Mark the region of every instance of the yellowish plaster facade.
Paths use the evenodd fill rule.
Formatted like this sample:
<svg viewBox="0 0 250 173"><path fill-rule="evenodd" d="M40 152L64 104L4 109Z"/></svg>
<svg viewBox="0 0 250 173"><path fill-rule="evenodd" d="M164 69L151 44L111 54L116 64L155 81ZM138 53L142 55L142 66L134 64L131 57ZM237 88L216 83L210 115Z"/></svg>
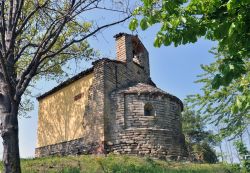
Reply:
<svg viewBox="0 0 250 173"><path fill-rule="evenodd" d="M82 78L77 80L65 87L64 87L58 91L39 100L39 111L38 136L37 147L41 147L58 143L71 140L76 139L83 137L84 130L83 125L83 117L85 109L85 105L87 104L88 98L88 91L92 83L93 79L93 73L91 73Z"/></svg>

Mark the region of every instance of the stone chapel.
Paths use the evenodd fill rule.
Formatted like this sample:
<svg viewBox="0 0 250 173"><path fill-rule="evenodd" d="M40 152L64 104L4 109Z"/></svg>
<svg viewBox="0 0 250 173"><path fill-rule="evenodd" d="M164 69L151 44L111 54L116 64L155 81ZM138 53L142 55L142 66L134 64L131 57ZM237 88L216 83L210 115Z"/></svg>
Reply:
<svg viewBox="0 0 250 173"><path fill-rule="evenodd" d="M37 147L35 150L36 157L40 157L52 155L101 154L111 153L122 154L130 154L142 156L146 156L163 159L179 159L186 156L184 135L182 134L181 117L181 113L183 109L183 104L180 99L158 88L150 78L149 55L147 50L137 36L124 33L120 33L114 36L116 40L116 60L104 58L93 62L93 67L82 72L60 84L51 90L38 97L39 107L37 138Z"/></svg>

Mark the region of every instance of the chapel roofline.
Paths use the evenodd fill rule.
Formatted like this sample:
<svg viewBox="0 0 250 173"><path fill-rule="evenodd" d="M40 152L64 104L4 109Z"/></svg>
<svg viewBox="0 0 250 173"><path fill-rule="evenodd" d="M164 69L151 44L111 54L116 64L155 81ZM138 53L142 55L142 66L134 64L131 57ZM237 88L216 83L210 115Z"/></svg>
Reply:
<svg viewBox="0 0 250 173"><path fill-rule="evenodd" d="M102 58L92 62L92 67L85 70L66 80L60 84L56 86L50 90L35 98L38 100L38 101L54 93L67 86L81 78L90 74L93 72L96 65L97 64L100 62L111 62L123 64L124 64L125 66L126 62L124 62L107 58ZM156 87L156 84L150 79L149 84ZM139 65L140 64L135 63L134 64L141 68L144 68Z"/></svg>
<svg viewBox="0 0 250 173"><path fill-rule="evenodd" d="M148 95L163 96L175 101L176 102L180 104L182 112L184 108L183 102L177 97L169 93L162 90L155 85L146 83L140 83L140 82L133 85L123 88L117 90L116 93L130 94L141 95Z"/></svg>
<svg viewBox="0 0 250 173"><path fill-rule="evenodd" d="M89 74L91 74L93 72L96 65L97 64L100 62L113 62L122 64L126 64L126 63L121 61L109 59L110 58L102 58L100 59L99 59L93 62L92 63L93 66L81 72L70 78L66 80L60 84L56 86L50 90L35 98L38 100L38 101L54 93L67 86L81 78L88 75ZM135 63L137 65L141 68L142 68L142 67Z"/></svg>
<svg viewBox="0 0 250 173"><path fill-rule="evenodd" d="M119 33L114 35L113 37L117 39L118 38L124 36L138 36L136 35L129 34L122 32Z"/></svg>
<svg viewBox="0 0 250 173"><path fill-rule="evenodd" d="M94 67L90 67L92 68L89 68L85 70L70 78L60 84L48 91L37 97L36 98L38 101L58 91L66 86L67 86L79 79L92 73L94 69Z"/></svg>

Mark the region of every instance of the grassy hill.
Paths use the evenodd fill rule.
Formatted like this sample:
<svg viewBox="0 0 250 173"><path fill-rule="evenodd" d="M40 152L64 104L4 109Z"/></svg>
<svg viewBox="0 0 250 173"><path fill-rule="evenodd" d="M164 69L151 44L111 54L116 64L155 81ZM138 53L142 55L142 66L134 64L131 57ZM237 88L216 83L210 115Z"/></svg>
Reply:
<svg viewBox="0 0 250 173"><path fill-rule="evenodd" d="M230 171L228 166L220 164L202 164L184 163L170 162L137 157L129 156L124 156L108 155L107 157L101 156L96 156L90 155L88 156L85 155L81 156L54 157L34 159L25 159L21 160L22 170L23 173L229 173L235 171ZM2 163L0 168L2 170Z"/></svg>

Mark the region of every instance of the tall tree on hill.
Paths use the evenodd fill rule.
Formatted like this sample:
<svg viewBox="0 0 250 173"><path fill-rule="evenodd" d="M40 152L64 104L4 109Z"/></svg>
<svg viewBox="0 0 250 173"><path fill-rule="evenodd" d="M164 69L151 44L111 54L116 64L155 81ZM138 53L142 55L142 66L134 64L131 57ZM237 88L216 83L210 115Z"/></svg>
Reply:
<svg viewBox="0 0 250 173"><path fill-rule="evenodd" d="M213 88L217 89L221 86L225 86L247 72L245 62L249 61L250 53L250 19L250 1L248 0L175 0L141 0L141 5L134 10L135 17L132 19L129 26L131 30L135 30L140 25L141 29L144 30L155 24L160 24L161 26L159 31L156 36L154 44L156 47L160 47L163 43L166 47L172 43L176 46L183 44L192 43L196 42L201 37L205 37L206 39L218 42L218 51L221 52L227 53L228 56L224 57L223 64L220 64L219 73L214 76L213 81ZM137 15L142 15L139 21Z"/></svg>
<svg viewBox="0 0 250 173"><path fill-rule="evenodd" d="M135 30L139 25L143 31L154 24L160 24L160 29L156 36L154 44L157 48L163 45L167 46L172 43L176 46L183 44L194 43L201 37L213 41L217 41L218 45L215 51L216 61L210 65L202 66L204 73L200 77L198 82L205 84L202 88L203 93L192 96L190 100L203 111L206 115L207 120L216 125L220 124L221 137L232 136L238 135L246 130L250 123L250 116L249 112L250 108L250 65L249 61L250 55L250 0L180 0L176 1L164 0L141 0L141 6L135 9L133 18L130 23L130 29ZM141 15L143 17L136 17Z"/></svg>
<svg viewBox="0 0 250 173"><path fill-rule="evenodd" d="M222 65L223 67L223 58L228 55L214 52L216 61L208 65L203 65L201 66L204 72L198 76L200 78L195 82L203 84L202 93L188 96L188 101L190 105L195 106L201 111L207 121L208 122L213 124L218 127L220 140L229 137L229 140L240 136L244 133L247 133L250 123L250 62L245 62L247 72L240 77L234 80L227 86L222 86L215 91L212 86L214 76L218 73L219 66Z"/></svg>
<svg viewBox="0 0 250 173"><path fill-rule="evenodd" d="M203 119L199 114L199 113L191 109L187 106L185 106L185 108L183 112L182 113L182 125L183 133L185 137L189 159L193 161L198 161L202 162L213 163L217 162L217 157L215 152L212 147L215 145L216 141L211 131L206 131L205 129L205 125L206 125Z"/></svg>
<svg viewBox="0 0 250 173"><path fill-rule="evenodd" d="M57 77L64 72L62 66L72 59L83 59L86 57L91 57L95 54L86 41L86 39L100 31L100 30L125 21L130 17L126 4L116 3L111 0L65 0L61 1L53 0L2 0L0 3L0 116L1 120L0 125L1 136L3 139L3 145L4 149L3 156L4 173L21 173L20 167L18 131L18 112L20 108L21 99L27 88L32 81L41 77ZM100 24L87 19L83 14L88 15L90 11L103 14L97 10L105 10L112 13L116 12L118 17L116 21L109 21L106 23L102 20Z"/></svg>

